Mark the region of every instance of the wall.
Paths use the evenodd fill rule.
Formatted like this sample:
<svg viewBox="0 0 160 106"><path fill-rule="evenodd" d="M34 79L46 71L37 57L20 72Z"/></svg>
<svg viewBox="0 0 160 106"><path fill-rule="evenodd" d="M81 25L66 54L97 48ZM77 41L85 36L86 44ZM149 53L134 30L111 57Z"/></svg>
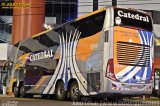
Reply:
<svg viewBox="0 0 160 106"><path fill-rule="evenodd" d="M8 57L11 50L12 45L11 47L11 45L6 43L2 43L1 45L0 43L0 61L3 60L7 60Z"/></svg>

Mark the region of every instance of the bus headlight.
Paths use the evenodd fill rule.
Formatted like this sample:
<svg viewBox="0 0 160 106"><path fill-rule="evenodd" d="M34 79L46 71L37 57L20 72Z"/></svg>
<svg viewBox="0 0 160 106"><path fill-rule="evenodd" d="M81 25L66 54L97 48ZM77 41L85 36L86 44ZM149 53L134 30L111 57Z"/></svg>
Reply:
<svg viewBox="0 0 160 106"><path fill-rule="evenodd" d="M122 24L121 23L121 18L120 17L116 17L115 19L115 23L118 25Z"/></svg>

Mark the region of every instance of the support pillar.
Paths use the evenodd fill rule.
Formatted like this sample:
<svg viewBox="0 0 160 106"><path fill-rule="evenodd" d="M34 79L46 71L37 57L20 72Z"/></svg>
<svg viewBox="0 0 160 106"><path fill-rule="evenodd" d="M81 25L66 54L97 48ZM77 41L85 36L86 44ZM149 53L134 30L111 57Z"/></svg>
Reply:
<svg viewBox="0 0 160 106"><path fill-rule="evenodd" d="M12 35L12 44L14 44L20 41L30 37L44 30L43 25L44 25L45 17L45 0L14 0L14 3L30 3L30 7L22 8L23 7L15 8L13 10L13 18Z"/></svg>

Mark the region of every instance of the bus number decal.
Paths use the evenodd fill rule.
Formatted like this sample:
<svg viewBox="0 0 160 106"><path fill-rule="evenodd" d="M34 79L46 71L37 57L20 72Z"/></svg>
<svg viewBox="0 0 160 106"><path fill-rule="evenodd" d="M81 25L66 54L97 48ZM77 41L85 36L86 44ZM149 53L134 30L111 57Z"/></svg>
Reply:
<svg viewBox="0 0 160 106"><path fill-rule="evenodd" d="M91 50L96 49L100 46L99 45L98 43L94 44L91 44L90 46Z"/></svg>

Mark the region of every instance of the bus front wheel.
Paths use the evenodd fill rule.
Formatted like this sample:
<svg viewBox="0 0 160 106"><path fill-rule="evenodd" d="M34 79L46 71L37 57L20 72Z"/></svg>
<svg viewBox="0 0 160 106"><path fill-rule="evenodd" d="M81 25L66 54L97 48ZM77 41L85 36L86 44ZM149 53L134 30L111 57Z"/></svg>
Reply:
<svg viewBox="0 0 160 106"><path fill-rule="evenodd" d="M20 94L19 87L15 86L17 85L15 83L13 90L15 98L16 97L20 97Z"/></svg>
<svg viewBox="0 0 160 106"><path fill-rule="evenodd" d="M56 90L56 98L59 100L65 100L66 98L66 92L64 88L64 83L61 81L57 83Z"/></svg>
<svg viewBox="0 0 160 106"><path fill-rule="evenodd" d="M79 101L80 99L79 90L78 83L79 82L75 81L71 83L70 90L70 96L72 101Z"/></svg>
<svg viewBox="0 0 160 106"><path fill-rule="evenodd" d="M23 98L27 97L26 96L25 92L25 88L24 84L21 84L20 87L20 96Z"/></svg>

